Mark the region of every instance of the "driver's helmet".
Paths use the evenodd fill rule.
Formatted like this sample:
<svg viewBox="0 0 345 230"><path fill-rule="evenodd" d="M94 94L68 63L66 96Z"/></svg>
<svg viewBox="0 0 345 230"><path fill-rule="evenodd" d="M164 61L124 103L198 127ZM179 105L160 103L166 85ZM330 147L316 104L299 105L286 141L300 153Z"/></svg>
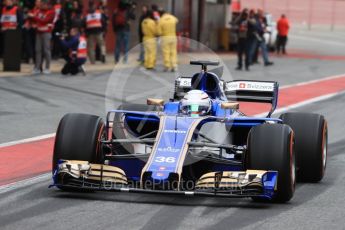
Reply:
<svg viewBox="0 0 345 230"><path fill-rule="evenodd" d="M188 92L187 92L183 99L181 100L180 105L180 109L181 113L188 115L195 116L204 116L208 114L209 114L210 110L211 110L212 102L207 93L204 92L200 90L192 90Z"/></svg>

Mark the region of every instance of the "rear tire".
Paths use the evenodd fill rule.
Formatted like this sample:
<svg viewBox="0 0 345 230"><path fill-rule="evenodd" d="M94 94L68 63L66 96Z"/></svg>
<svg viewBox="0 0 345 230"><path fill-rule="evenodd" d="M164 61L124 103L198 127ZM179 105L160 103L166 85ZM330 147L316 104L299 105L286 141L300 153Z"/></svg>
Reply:
<svg viewBox="0 0 345 230"><path fill-rule="evenodd" d="M103 120L97 116L85 114L75 114L66 114L61 120L58 127L56 135L54 148L52 168L53 174L57 166L57 162L59 159L70 160L77 160L88 161L92 163L100 163L102 159L101 153L101 149L100 140L105 133L104 124Z"/></svg>
<svg viewBox="0 0 345 230"><path fill-rule="evenodd" d="M283 203L289 201L293 196L295 189L295 167L294 144L294 136L293 132L289 126L280 124L265 124L256 126L251 129L248 136L248 144L247 142L248 149L246 159L246 165L247 169L264 170L273 170L278 172L277 192L274 201L281 202ZM262 201L264 199L259 199L253 198L254 201L258 200Z"/></svg>
<svg viewBox="0 0 345 230"><path fill-rule="evenodd" d="M296 155L297 179L304 182L319 182L323 178L326 168L327 154L328 134L327 123L325 119L322 115L309 113L286 113L279 116L283 121L283 123L288 125L294 130L296 143L295 145Z"/></svg>

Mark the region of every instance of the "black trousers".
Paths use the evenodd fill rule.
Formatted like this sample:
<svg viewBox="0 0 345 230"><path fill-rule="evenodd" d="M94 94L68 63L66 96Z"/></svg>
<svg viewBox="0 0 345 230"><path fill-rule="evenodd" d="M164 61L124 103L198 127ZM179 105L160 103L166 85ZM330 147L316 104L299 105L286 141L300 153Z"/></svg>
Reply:
<svg viewBox="0 0 345 230"><path fill-rule="evenodd" d="M62 48L60 44L60 36L56 34L58 33L56 32L61 33L61 31L53 31L52 34L52 52L51 54L53 59L57 59L61 57L62 55L61 50Z"/></svg>
<svg viewBox="0 0 345 230"><path fill-rule="evenodd" d="M246 38L239 38L238 43L237 53L238 55L238 68L240 68L241 69L243 65L243 58L244 56L245 67L246 69L249 68L249 51L250 47Z"/></svg>
<svg viewBox="0 0 345 230"><path fill-rule="evenodd" d="M86 63L86 59L77 59L79 58L72 59L68 56L64 56L64 58L66 61L66 63L62 69L61 72L63 75L69 75L67 74L75 75L79 73L80 71L80 66L81 66Z"/></svg>
<svg viewBox="0 0 345 230"><path fill-rule="evenodd" d="M20 71L21 64L22 50L22 33L21 29L18 29L14 30L9 30L3 31L3 70L6 71Z"/></svg>
<svg viewBox="0 0 345 230"><path fill-rule="evenodd" d="M286 49L285 49L288 37L287 39L287 36L282 36L278 35L277 38L277 52L278 54L282 51L283 54L286 54Z"/></svg>
<svg viewBox="0 0 345 230"><path fill-rule="evenodd" d="M79 70L79 66L74 63L66 63L62 69L61 72L64 76L65 75L69 74L74 75L78 74Z"/></svg>
<svg viewBox="0 0 345 230"><path fill-rule="evenodd" d="M32 28L28 29L24 28L23 30L24 48L26 62L27 61L31 60L29 59L35 60L35 42L36 34L35 29Z"/></svg>

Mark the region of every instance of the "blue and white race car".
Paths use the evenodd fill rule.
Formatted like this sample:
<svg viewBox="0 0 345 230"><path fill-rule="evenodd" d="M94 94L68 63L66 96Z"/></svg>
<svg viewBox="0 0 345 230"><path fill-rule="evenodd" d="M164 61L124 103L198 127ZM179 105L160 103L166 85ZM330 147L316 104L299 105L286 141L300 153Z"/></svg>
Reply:
<svg viewBox="0 0 345 230"><path fill-rule="evenodd" d="M327 122L322 115L306 113L288 113L281 115L279 119L270 117L276 108L278 97L278 82L240 80L225 82L217 75L207 70L208 65L218 65L218 62L202 61L190 61L194 65L202 65L202 70L191 77L180 77L176 79L174 98L165 103L162 99L147 99L148 109L144 109L140 105L109 111L105 122L100 117L86 114L66 114L61 120L56 133L52 170L53 176L53 185L63 190L93 190L146 193L176 194L194 196L249 197L257 200L288 202L294 195L296 181L317 182L323 178L325 172L327 152ZM239 110L239 101L270 103L272 106L266 117L248 117Z"/></svg>

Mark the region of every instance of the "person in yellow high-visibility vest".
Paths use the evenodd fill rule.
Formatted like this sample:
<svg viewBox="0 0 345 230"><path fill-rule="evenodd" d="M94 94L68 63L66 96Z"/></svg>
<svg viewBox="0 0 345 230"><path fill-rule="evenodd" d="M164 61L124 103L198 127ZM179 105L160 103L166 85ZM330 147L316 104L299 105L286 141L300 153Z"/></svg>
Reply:
<svg viewBox="0 0 345 230"><path fill-rule="evenodd" d="M141 25L142 29L143 36L144 54L144 66L145 68L150 70L154 69L156 64L157 48L157 41L156 37L158 34L158 26L156 22L153 18L153 16L152 11L148 11L147 14L146 18L143 20Z"/></svg>
<svg viewBox="0 0 345 230"><path fill-rule="evenodd" d="M177 64L177 45L176 28L178 21L176 17L171 14L164 12L162 12L160 20L158 25L159 33L161 36L161 46L163 55L164 63L164 71L168 71L171 70L172 72L176 70Z"/></svg>

